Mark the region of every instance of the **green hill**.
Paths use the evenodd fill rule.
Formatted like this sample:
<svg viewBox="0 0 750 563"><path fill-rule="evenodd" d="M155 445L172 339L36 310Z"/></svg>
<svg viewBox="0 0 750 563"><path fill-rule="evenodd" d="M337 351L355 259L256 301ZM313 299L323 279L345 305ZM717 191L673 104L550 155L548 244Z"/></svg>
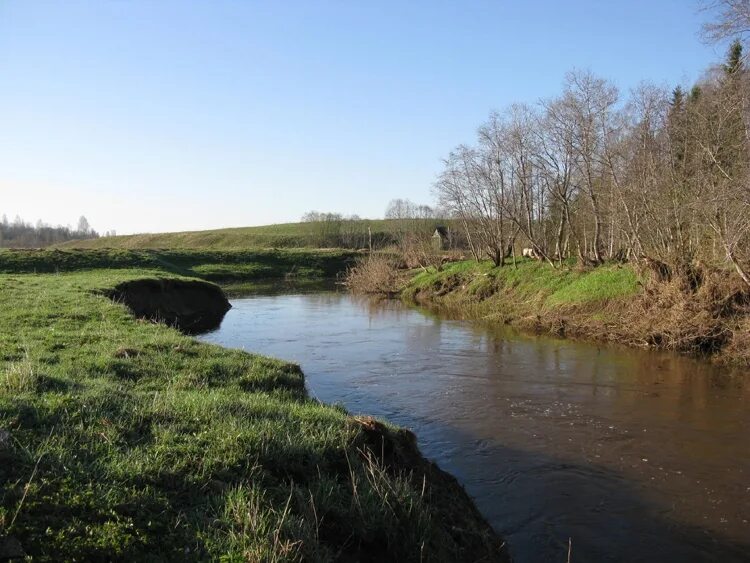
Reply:
<svg viewBox="0 0 750 563"><path fill-rule="evenodd" d="M67 242L58 246L62 248L120 248L141 249L154 248L191 249L206 248L217 249L262 248L338 247L361 248L368 245L368 226L371 230L374 242L383 243L390 238L388 221L383 220L364 221L346 221L336 225L328 225L317 222L280 224L252 227L228 228L213 230L128 235Z"/></svg>
<svg viewBox="0 0 750 563"><path fill-rule="evenodd" d="M112 248L135 249L217 249L268 248L343 248L358 249L368 247L371 235L373 246L380 248L393 242L395 232L406 229L432 229L445 221L427 219L423 220L345 220L338 222L303 222L251 227L227 228L214 230L140 234L71 241L59 244L57 248Z"/></svg>

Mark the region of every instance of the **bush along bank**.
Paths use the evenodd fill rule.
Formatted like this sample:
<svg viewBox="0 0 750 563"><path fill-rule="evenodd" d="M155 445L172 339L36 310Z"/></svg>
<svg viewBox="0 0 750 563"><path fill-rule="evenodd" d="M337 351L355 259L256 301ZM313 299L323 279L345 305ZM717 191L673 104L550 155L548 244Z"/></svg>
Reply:
<svg viewBox="0 0 750 563"><path fill-rule="evenodd" d="M306 395L302 373L296 365L202 343L166 325L136 319L123 304L110 300L105 293L154 275L154 271L118 269L54 274L0 274L0 551L0 559L24 554L38 561L108 560L337 561L503 561L500 543L456 481L422 458L409 432L314 401Z"/></svg>
<svg viewBox="0 0 750 563"><path fill-rule="evenodd" d="M438 270L433 268L415 273L401 289L401 296L408 301L443 311L457 317L509 324L521 329L561 336L622 343L626 345L668 350L711 358L723 363L750 367L750 293L731 272L694 267L678 274L633 264L609 263L595 268L579 269L572 265L557 270L534 259L518 260L516 267L508 264L495 268L491 262L460 261L448 264Z"/></svg>

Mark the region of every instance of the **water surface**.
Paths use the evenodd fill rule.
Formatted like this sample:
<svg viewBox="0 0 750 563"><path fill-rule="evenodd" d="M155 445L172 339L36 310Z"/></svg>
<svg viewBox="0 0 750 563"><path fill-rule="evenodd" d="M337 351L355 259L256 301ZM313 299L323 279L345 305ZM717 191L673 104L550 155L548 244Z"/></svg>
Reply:
<svg viewBox="0 0 750 563"><path fill-rule="evenodd" d="M440 318L392 301L375 303L332 291L292 295L260 295L237 299L218 330L203 336L203 340L298 362L302 366L310 393L323 401L342 404L353 413L380 416L416 432L422 452L460 480L494 528L507 540L514 561L566 561L569 537L572 541L573 561L750 561L750 379L720 370L711 364L670 355L537 337Z"/></svg>

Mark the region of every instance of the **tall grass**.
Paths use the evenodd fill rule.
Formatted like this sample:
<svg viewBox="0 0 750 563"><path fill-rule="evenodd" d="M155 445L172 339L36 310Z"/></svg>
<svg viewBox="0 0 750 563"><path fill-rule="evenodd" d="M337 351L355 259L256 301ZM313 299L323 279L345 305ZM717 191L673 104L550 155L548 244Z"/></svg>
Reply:
<svg viewBox="0 0 750 563"><path fill-rule="evenodd" d="M9 393L20 393L34 391L37 387L40 378L38 372L33 363L26 352L21 360L10 363L0 374L0 390Z"/></svg>

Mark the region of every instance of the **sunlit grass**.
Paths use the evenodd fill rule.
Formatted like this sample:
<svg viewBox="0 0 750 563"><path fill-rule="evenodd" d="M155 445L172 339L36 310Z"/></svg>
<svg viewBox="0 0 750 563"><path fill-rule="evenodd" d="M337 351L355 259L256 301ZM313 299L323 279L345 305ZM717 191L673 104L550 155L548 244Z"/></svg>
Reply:
<svg viewBox="0 0 750 563"><path fill-rule="evenodd" d="M600 267L577 277L567 284L555 291L547 300L547 304L551 305L570 304L576 304L628 297L639 290L638 277L631 267L617 265Z"/></svg>
<svg viewBox="0 0 750 563"><path fill-rule="evenodd" d="M484 299L496 296L506 302L511 301L514 305L525 304L536 309L553 308L565 305L591 303L612 299L624 298L639 291L638 277L632 267L615 264L607 264L594 269L580 271L568 265L556 269L538 260L519 259L514 267L509 260L503 267L496 267L490 262L463 261L449 264L439 271L432 269L416 273L404 290L404 295L411 299L423 290L440 293L442 288L452 288L456 300L462 299L462 295Z"/></svg>
<svg viewBox="0 0 750 563"><path fill-rule="evenodd" d="M307 396L300 368L284 362L198 342L166 326L134 320L125 308L101 295L100 290L129 279L166 274L164 270L118 269L52 274L0 274L0 429L11 434L10 446L0 446L0 536L16 537L30 556L39 561L129 560L317 561L356 560L363 554L387 560L460 561L466 553L494 558L494 540L476 519L457 523L446 517L448 506L468 501L455 490L429 486L414 465L386 466L370 453L362 426L340 408L323 405Z"/></svg>

